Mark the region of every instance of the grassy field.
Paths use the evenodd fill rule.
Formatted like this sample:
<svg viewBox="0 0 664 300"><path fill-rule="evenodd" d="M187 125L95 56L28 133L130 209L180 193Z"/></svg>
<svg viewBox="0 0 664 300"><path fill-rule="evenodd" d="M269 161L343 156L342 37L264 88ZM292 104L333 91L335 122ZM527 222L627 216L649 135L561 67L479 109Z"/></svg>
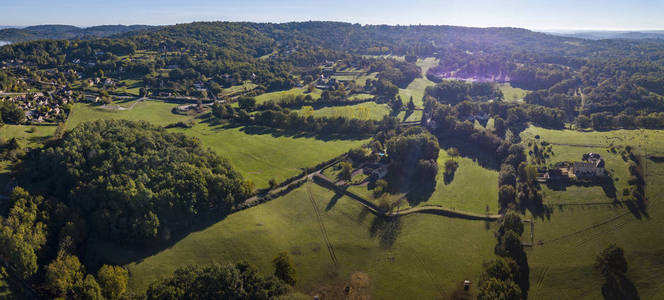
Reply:
<svg viewBox="0 0 664 300"><path fill-rule="evenodd" d="M23 147L35 147L39 145L43 139L52 136L57 126L43 125L14 125L4 124L0 129L0 139L7 140L15 137Z"/></svg>
<svg viewBox="0 0 664 300"><path fill-rule="evenodd" d="M271 178L281 181L299 173L303 167L310 167L339 155L353 148L368 142L367 138L349 139L337 139L333 137L320 137L308 135L294 135L260 127L241 127L229 128L221 125L215 126L199 123L192 128L184 129L171 129L200 139L202 143L210 148L220 155L229 159L235 168L247 178L253 181L260 188L267 187Z"/></svg>
<svg viewBox="0 0 664 300"><path fill-rule="evenodd" d="M573 145L605 147L630 145L634 147L647 147L649 154L664 152L664 130L624 130L602 131L582 132L571 130L557 130L547 129L531 126L521 133L521 137L525 139L532 138L538 135L544 140L551 143L565 145Z"/></svg>
<svg viewBox="0 0 664 300"><path fill-rule="evenodd" d="M436 179L436 189L429 200L420 204L425 205L440 205L444 207L470 212L482 214L487 212L494 213L498 212L498 172L493 170L485 169L469 158L465 157L459 157L453 158L459 165L451 182L446 183L444 179L444 162L452 158L443 150L441 150L438 160L439 172Z"/></svg>
<svg viewBox="0 0 664 300"><path fill-rule="evenodd" d="M362 281L367 284L370 297L378 299L398 299L411 298L417 295L421 299L431 299L450 295L462 280L469 279L476 283L483 260L493 256L494 238L483 222L459 220L432 215L410 215L388 224L369 213L353 200L343 197L337 197L331 192L312 184L310 188L314 199L320 209L321 219L327 230L327 235L338 261L337 267L332 263L320 230L316 216L304 186L283 197L250 209L234 214L206 229L191 234L168 249L129 265L131 290L140 290L146 288L149 282L170 273L176 268L183 265L215 262L220 263L244 260L254 262L265 275L274 271L270 261L279 251L288 251L295 261L298 280L296 289L314 295L326 294L332 299L341 297L340 292L347 284L352 274L368 274L368 280Z"/></svg>
<svg viewBox="0 0 664 300"><path fill-rule="evenodd" d="M377 104L374 102L367 102L358 104L345 106L325 107L313 111L313 117L343 117L364 119L381 120L385 116L391 114L391 110L387 104ZM362 116L362 111L366 111L366 116ZM298 113L301 113L301 110L297 110Z"/></svg>
<svg viewBox="0 0 664 300"><path fill-rule="evenodd" d="M400 89L399 94L404 102L404 104L408 102L411 96L413 97L413 101L417 107L423 107L422 97L423 98L426 87L435 85L435 83L431 81L426 78L426 74L429 69L438 65L438 60L434 58L419 59L416 64L421 67L422 71L422 78L417 78L410 83L406 89Z"/></svg>
<svg viewBox="0 0 664 300"><path fill-rule="evenodd" d="M403 209L420 206L431 205L441 206L446 208L481 214L488 212L497 214L498 208L498 172L493 170L485 169L469 158L465 157L457 157L453 159L458 162L459 166L452 180L448 182L445 181L444 174L444 162L451 158L445 150L441 150L438 158L439 172L436 178L436 183L435 188L427 200L424 201L406 198L400 204L399 209ZM370 200L379 203L367 186L350 186L349 190ZM395 201L405 196L404 192L388 196L390 200ZM332 175L324 174L328 176L333 176L333 171L329 171Z"/></svg>
<svg viewBox="0 0 664 300"><path fill-rule="evenodd" d="M535 247L529 250L530 278L531 284L530 299L597 299L602 297L600 291L603 280L593 267L594 260L597 254L611 243L615 243L624 249L629 266L628 276L634 283L642 299L658 299L664 297L664 283L656 279L664 275L664 237L660 233L664 220L664 208L661 204L664 191L661 183L664 178L664 165L658 157L664 150L661 140L663 132L652 130L621 130L605 132L592 132L560 131L531 127L521 134L525 141L539 134L540 139L552 143L554 155L551 160L578 160L584 152L599 152L605 159L607 168L612 172L619 197L621 188L626 185L627 172L625 163L619 156L606 152L607 147L629 144L636 147L639 153L645 154L644 136L648 138L648 155L656 155L644 160L646 175L648 205L645 211L623 204L610 204L611 200L600 187L568 187L566 191L552 191L544 186L545 200L550 214L536 217L527 212L527 217L535 219ZM590 202L604 202L607 204L587 204Z"/></svg>
<svg viewBox="0 0 664 300"><path fill-rule="evenodd" d="M239 92L252 90L253 89L257 87L258 86L250 81L246 81L245 83L241 85L233 86L223 89L222 94L224 96L231 95Z"/></svg>
<svg viewBox="0 0 664 300"><path fill-rule="evenodd" d="M66 123L67 128L70 129L83 122L104 119L115 119L142 120L150 122L156 125L163 126L180 121L184 121L192 117L180 115L171 113L173 108L177 106L177 104L161 102L162 101L145 101L136 105L133 109L118 111L100 108L99 106L85 103L76 103L74 106ZM132 103L113 103L124 106L128 106Z"/></svg>
<svg viewBox="0 0 664 300"><path fill-rule="evenodd" d="M500 83L502 84L498 84L499 90L500 89L504 96L504 101L512 102L513 101L523 101L524 98L528 92L529 91L518 88L512 87L510 83Z"/></svg>
<svg viewBox="0 0 664 300"><path fill-rule="evenodd" d="M311 95L312 98L316 99L320 98L321 94L322 94L322 90L318 89L314 89L313 92L309 93L307 92L306 88L296 88L298 87L288 90L265 93L255 97L256 101L259 104L271 100L278 102L291 97L295 97L299 95Z"/></svg>
<svg viewBox="0 0 664 300"><path fill-rule="evenodd" d="M140 89L142 86L142 81L140 80L124 80L121 82L125 83L125 86L117 88L116 91L118 92L122 92L131 94L137 97L140 93Z"/></svg>
<svg viewBox="0 0 664 300"><path fill-rule="evenodd" d="M618 205L554 206L550 218L540 218L535 220L535 242L542 241L540 245L529 251L529 257L531 272L531 299L551 299L555 298L572 299L599 299L602 280L599 274L593 269L594 257L612 242L623 248L629 265L628 277L633 281L642 299L661 299L664 295L664 282L657 279L664 275L664 237L661 233L661 229L664 225L664 208L662 204L664 192L662 185L664 164L660 163L648 162L647 191L649 202L646 214L631 212L627 207Z"/></svg>

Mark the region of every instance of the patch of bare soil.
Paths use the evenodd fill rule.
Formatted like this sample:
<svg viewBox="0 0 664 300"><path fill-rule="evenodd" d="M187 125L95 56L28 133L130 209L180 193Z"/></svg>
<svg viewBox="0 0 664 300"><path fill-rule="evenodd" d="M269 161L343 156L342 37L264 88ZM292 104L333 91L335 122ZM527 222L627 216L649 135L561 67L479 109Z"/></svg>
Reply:
<svg viewBox="0 0 664 300"><path fill-rule="evenodd" d="M314 296L318 296L318 299L323 300L339 299L350 300L366 300L371 299L370 293L371 289L371 282L368 274L363 272L354 272L348 279L336 278L330 278L328 282L314 287L308 294Z"/></svg>

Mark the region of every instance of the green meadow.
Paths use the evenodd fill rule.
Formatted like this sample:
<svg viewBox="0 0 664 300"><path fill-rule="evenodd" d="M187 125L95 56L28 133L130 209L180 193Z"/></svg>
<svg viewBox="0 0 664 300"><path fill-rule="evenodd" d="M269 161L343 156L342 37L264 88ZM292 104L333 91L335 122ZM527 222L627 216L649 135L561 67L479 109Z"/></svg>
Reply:
<svg viewBox="0 0 664 300"><path fill-rule="evenodd" d="M348 138L326 137L284 132L263 127L249 126L230 127L226 125L218 125L212 126L205 123L198 123L191 128L183 129L170 129L198 138L205 146L209 147L218 154L229 159L236 170L255 183L260 188L268 187L268 181L273 178L280 182L301 172L301 168L311 167L342 154L369 141L366 137Z"/></svg>
<svg viewBox="0 0 664 300"><path fill-rule="evenodd" d="M547 208L543 214L526 212L526 217L534 219L535 225L534 236L535 246L528 250L531 284L530 299L601 299L601 287L603 280L593 266L596 255L611 243L615 243L624 249L629 268L627 275L636 287L642 299L658 299L664 297L664 283L654 279L664 274L664 237L659 233L664 223L664 209L662 205L664 165L658 157L664 150L660 141L664 132L657 130L620 130L604 132L581 132L565 130L550 130L530 126L521 135L525 143L533 140L536 135L540 135L540 140L552 143L553 155L549 161L580 160L582 153L597 152L604 157L607 169L612 173L618 200L622 198L621 189L627 186L627 166L620 156L606 151L611 147L631 145L639 155L647 155L641 159L645 168L647 207L641 210L632 203L614 203L601 186L571 186L562 191L543 187L544 203ZM644 137L648 137L648 143L644 143Z"/></svg>
<svg viewBox="0 0 664 300"><path fill-rule="evenodd" d="M510 102L519 101L523 101L523 100L528 93L528 92L529 91L518 88L512 87L510 83L500 83L502 84L498 84L498 86L504 97L504 101Z"/></svg>
<svg viewBox="0 0 664 300"><path fill-rule="evenodd" d="M83 122L99 120L100 119L115 119L138 120L147 121L156 125L163 126L180 121L184 121L191 118L187 116L172 114L172 109L178 105L160 101L148 100L137 104L130 110L117 110L105 109L98 105L83 103L76 103L73 108L66 123L67 128L70 129ZM112 105L119 105L124 107L128 107L132 104L132 100L128 102L116 102Z"/></svg>
<svg viewBox="0 0 664 300"><path fill-rule="evenodd" d="M127 265L130 272L130 288L135 291L146 289L150 281L169 274L178 267L193 264L250 261L258 266L262 273L269 274L274 271L270 261L278 252L288 251L295 263L298 279L296 289L312 295L342 290L350 281L352 275L365 274L363 282L369 297L379 299L398 299L411 298L415 295L421 299L449 297L465 278L477 282L483 261L493 255L494 234L485 228L484 222L455 219L432 215L411 215L390 221L376 218L355 201L309 183L281 198L234 214L204 230L192 233L167 249ZM332 261L318 222L323 222L337 261L336 266ZM320 211L320 220L316 215L307 193L309 188Z"/></svg>
<svg viewBox="0 0 664 300"><path fill-rule="evenodd" d="M417 78L410 83L406 89L400 89L399 94L401 97L403 102L407 103L412 96L415 106L422 107L423 105L423 99L426 87L435 85L435 83L431 81L426 78L426 74L429 69L438 65L438 59L432 58L428 58L424 59L419 59L416 64L422 69L422 78Z"/></svg>
<svg viewBox="0 0 664 300"><path fill-rule="evenodd" d="M498 212L498 171L486 169L468 157L450 157L445 150L441 150L438 159L439 171L436 177L435 187L425 199L407 196L406 191L388 195L388 199L395 201L404 198L399 204L399 209L422 206L440 206L450 209L479 214L489 213L493 214ZM349 186L349 190L378 204L378 200L374 196L368 185ZM445 162L450 159L460 164L453 177L449 180L444 179ZM329 168L329 174L324 175L335 177Z"/></svg>
<svg viewBox="0 0 664 300"><path fill-rule="evenodd" d="M401 111L395 115L392 111L388 104L378 104L374 102L366 102L362 103L344 106L324 107L313 111L313 117L341 117L365 119L376 120L380 120L387 116L393 116L403 122L408 121L419 121L422 116L422 111L415 111L408 113L405 111ZM296 112L301 113L302 109L297 110Z"/></svg>
<svg viewBox="0 0 664 300"><path fill-rule="evenodd" d="M307 92L307 88L300 88L296 87L288 90L282 91L271 92L262 94L255 97L257 105L258 104L271 100L277 102L277 103L283 100L296 97L296 96L303 95L303 96L310 95L314 99L319 99L323 91L319 89L314 89L311 93Z"/></svg>

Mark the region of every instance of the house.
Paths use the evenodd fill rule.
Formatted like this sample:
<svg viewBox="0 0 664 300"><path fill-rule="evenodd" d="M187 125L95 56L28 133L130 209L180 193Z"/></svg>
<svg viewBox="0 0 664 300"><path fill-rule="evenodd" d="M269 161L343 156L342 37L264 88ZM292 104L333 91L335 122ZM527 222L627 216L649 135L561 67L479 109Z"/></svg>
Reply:
<svg viewBox="0 0 664 300"><path fill-rule="evenodd" d="M384 178L387 175L388 171L388 165L383 165L371 171L370 177L372 180L376 180Z"/></svg>
<svg viewBox="0 0 664 300"><path fill-rule="evenodd" d="M85 95L83 99L84 101L96 103L100 101L101 100L100 97L93 95Z"/></svg>
<svg viewBox="0 0 664 300"><path fill-rule="evenodd" d="M596 177L605 175L605 171L603 165L603 160L599 160L596 162L574 162L572 168L573 172L576 177Z"/></svg>

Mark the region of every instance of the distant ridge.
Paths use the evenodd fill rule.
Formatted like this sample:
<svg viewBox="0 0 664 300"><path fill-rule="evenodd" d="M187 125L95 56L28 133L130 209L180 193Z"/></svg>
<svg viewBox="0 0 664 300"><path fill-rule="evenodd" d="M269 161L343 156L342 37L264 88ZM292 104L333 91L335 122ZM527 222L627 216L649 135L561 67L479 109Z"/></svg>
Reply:
<svg viewBox="0 0 664 300"><path fill-rule="evenodd" d="M664 30L655 30L633 31L592 31L562 31L558 32L554 31L545 31L545 33L562 36L594 40L607 39L664 39Z"/></svg>
<svg viewBox="0 0 664 300"><path fill-rule="evenodd" d="M0 30L0 41L20 42L44 39L85 39L106 37L123 33L151 28L153 26L143 25L103 25L84 28L68 25L38 25L21 28L6 28Z"/></svg>

